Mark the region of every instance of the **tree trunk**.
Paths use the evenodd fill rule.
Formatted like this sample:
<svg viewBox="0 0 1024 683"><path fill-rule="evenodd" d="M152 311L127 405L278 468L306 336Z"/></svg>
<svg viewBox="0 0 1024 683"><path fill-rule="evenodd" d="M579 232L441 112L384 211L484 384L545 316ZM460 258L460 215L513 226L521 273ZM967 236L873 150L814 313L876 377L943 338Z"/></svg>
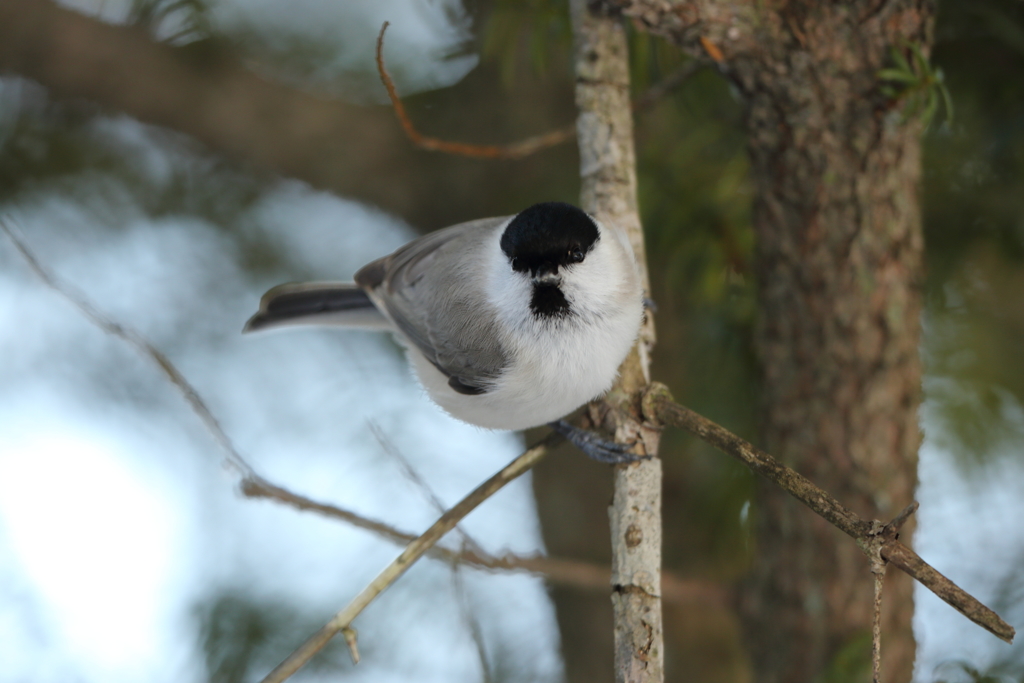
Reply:
<svg viewBox="0 0 1024 683"><path fill-rule="evenodd" d="M748 99L749 147L757 190L754 217L760 319L754 339L763 369L762 442L767 449L864 516L888 521L913 499L919 433L917 420L921 375L918 357L922 237L917 193L920 170L920 124L904 121L880 93L876 72L886 65L890 47L905 39L927 46L932 14L930 4L906 1L887 5L882 16L867 17L870 3L798 3L767 28L762 51L735 71ZM805 683L847 665L869 666L872 579L866 558L853 543L773 486L762 485L756 507L757 558L741 602L757 681ZM914 652L911 581L893 571L887 577L883 622L883 680L906 681L911 677Z"/></svg>
<svg viewBox="0 0 1024 683"><path fill-rule="evenodd" d="M636 442L648 459L614 467L614 493L609 515L612 550L611 578L615 679L618 683L661 683L664 679L664 647L662 627L661 578L662 527L661 522L662 467L657 454L659 431L644 426L639 403L640 393L649 382L649 359L654 340L653 320L648 312L636 344L620 369L618 379L603 402L591 405L590 418L612 432L619 443ZM623 22L593 13L585 0L570 0L574 42L578 144L580 156L581 207L602 222L622 230L635 252L645 296L650 294L643 233L639 217L629 78L629 54Z"/></svg>
<svg viewBox="0 0 1024 683"><path fill-rule="evenodd" d="M603 0L605 11L624 14L639 28L664 36L697 57L712 60L744 97L755 194L754 221L760 321L754 339L764 372L761 444L863 516L888 519L911 501L916 480L917 416L921 378L918 357L922 239L917 191L920 169L920 123L902 119L903 103L883 96L877 72L887 64L892 47L906 52L908 40L928 52L934 8L932 0L858 0L850 2L723 0ZM849 540L771 486L761 486L756 509L758 554L740 602L757 681L807 683L851 661L868 666L873 581L865 557ZM883 678L888 681L910 680L914 649L910 581L894 572L888 577L883 616Z"/></svg>

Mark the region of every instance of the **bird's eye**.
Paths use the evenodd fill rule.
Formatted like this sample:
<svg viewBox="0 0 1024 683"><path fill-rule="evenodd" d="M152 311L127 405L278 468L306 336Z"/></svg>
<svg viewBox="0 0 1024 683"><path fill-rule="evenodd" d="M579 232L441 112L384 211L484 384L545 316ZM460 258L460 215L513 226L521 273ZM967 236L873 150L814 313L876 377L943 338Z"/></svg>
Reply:
<svg viewBox="0 0 1024 683"><path fill-rule="evenodd" d="M584 257L582 250L578 248L574 248L569 251L568 255L571 262L576 263L583 261Z"/></svg>

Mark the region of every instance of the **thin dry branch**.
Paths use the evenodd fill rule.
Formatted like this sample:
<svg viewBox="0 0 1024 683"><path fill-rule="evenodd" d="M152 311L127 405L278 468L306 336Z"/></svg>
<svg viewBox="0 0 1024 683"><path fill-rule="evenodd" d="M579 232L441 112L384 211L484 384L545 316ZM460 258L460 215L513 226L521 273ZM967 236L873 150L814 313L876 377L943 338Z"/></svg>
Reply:
<svg viewBox="0 0 1024 683"><path fill-rule="evenodd" d="M483 683L492 683L493 679L482 628L478 619L471 606L463 578L461 559L454 559L449 564L451 571L452 586L458 605L460 615L474 643L481 668ZM403 475L419 488L438 513L443 514L445 510L444 503L412 464L388 437L376 422L369 420L369 427L384 451L400 465ZM458 524L454 530L460 535L462 552L471 551L483 555L483 548ZM354 646L350 643L350 649L355 652Z"/></svg>
<svg viewBox="0 0 1024 683"><path fill-rule="evenodd" d="M841 504L832 496L770 455L713 422L673 401L667 387L656 383L651 386L643 398L644 416L654 423L682 427L721 451L739 459L754 471L768 478L815 512L854 539L870 557L875 547L882 558L908 574L972 621L1006 642L1013 642L1016 630L994 612L928 564L912 550L899 541L898 528L916 508L916 504L911 505L889 524L867 521Z"/></svg>
<svg viewBox="0 0 1024 683"><path fill-rule="evenodd" d="M448 141L424 135L418 131L412 123L390 75L386 68L383 53L384 34L390 23L385 21L378 36L376 51L376 61L380 78L385 87L397 118L408 139L416 146L429 151L435 151L472 158L517 160L554 146L573 140L577 133L576 123L569 124L561 128L506 145L478 145ZM705 65L696 59L683 65L663 80L649 88L633 104L633 110L638 111L652 107L670 92L680 86Z"/></svg>
<svg viewBox="0 0 1024 683"><path fill-rule="evenodd" d="M506 485L528 471L548 453L549 445L555 439L549 438L525 452L500 471L479 486L443 515L425 532L409 544L401 554L389 565L340 612L264 678L262 683L280 683L288 678L306 663L338 633L351 627L351 623L377 596L393 583L449 531L474 509Z"/></svg>
<svg viewBox="0 0 1024 683"><path fill-rule="evenodd" d="M490 159L520 159L541 150L568 141L576 135L575 124L509 145L477 145L447 141L423 135L413 126L384 63L383 52L384 34L390 22L384 22L378 37L376 51L376 61L380 77L387 91L397 118L406 135L416 146L429 151L438 151L468 157Z"/></svg>
<svg viewBox="0 0 1024 683"><path fill-rule="evenodd" d="M885 565L883 564L881 570L874 574L874 589L873 606L872 629L872 679L873 683L879 683L881 674L881 624L882 602L882 593Z"/></svg>
<svg viewBox="0 0 1024 683"><path fill-rule="evenodd" d="M399 450L383 431L376 422L370 420L369 425L371 432L380 445L383 451L398 463L404 476L418 488L435 509L437 513L443 513L446 509L444 504L424 479L416 470L411 463ZM480 555L484 554L482 546L473 539L460 525L454 529L459 534L464 547Z"/></svg>
<svg viewBox="0 0 1024 683"><path fill-rule="evenodd" d="M497 556L470 549L455 551L443 546L435 546L426 553L432 557L448 563L459 562L481 570L523 572L542 576L551 583L586 590L607 591L610 585L610 567L576 560L552 557L509 554ZM254 476L242 481L240 490L246 497L271 499L303 511L314 512L333 519L337 519L373 533L396 544L404 545L416 539L415 535L331 504L315 501ZM718 607L725 606L729 597L729 590L723 584L692 579L683 579L671 573L663 573L662 597L665 601L678 604L702 604Z"/></svg>
<svg viewBox="0 0 1024 683"><path fill-rule="evenodd" d="M8 237L31 270L44 284L79 310L85 317L102 330L125 341L142 355L154 361L161 371L179 392L225 453L226 463L244 478L255 477L254 470L237 450L214 416L195 389L176 368L167 356L133 330L115 322L100 312L87 299L46 270L24 242L8 224L8 219L0 216L0 228Z"/></svg>

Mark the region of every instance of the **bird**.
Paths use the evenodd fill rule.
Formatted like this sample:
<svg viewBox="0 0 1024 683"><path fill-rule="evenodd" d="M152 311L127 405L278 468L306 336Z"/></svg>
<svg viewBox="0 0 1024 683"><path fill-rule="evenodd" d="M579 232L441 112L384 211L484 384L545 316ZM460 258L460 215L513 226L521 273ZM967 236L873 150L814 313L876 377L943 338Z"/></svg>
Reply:
<svg viewBox="0 0 1024 683"><path fill-rule="evenodd" d="M607 392L638 336L644 313L643 290L635 256L626 235L615 226L605 225L576 206L559 201L534 204L516 215L473 220L426 234L357 270L352 282L287 283L270 289L261 299L258 312L246 322L244 333L303 323L391 331L404 347L415 374L430 398L453 418L488 429L521 430L548 424L595 460L616 463L637 459L626 448L570 424L563 417Z"/></svg>

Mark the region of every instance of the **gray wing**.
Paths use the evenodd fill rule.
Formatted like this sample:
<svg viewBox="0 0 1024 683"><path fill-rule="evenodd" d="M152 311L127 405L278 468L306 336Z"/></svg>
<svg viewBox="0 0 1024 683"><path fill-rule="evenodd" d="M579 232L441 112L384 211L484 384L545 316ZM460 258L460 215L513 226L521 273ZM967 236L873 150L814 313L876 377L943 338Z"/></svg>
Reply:
<svg viewBox="0 0 1024 683"><path fill-rule="evenodd" d="M466 394L484 394L507 366L507 359L495 322L495 313L484 296L486 250L496 248L497 238L494 233L509 217L499 217L479 220L457 225L429 234L406 245L392 254L367 265L356 274L355 281L381 304L396 326L427 359L449 378L449 385L456 391Z"/></svg>

